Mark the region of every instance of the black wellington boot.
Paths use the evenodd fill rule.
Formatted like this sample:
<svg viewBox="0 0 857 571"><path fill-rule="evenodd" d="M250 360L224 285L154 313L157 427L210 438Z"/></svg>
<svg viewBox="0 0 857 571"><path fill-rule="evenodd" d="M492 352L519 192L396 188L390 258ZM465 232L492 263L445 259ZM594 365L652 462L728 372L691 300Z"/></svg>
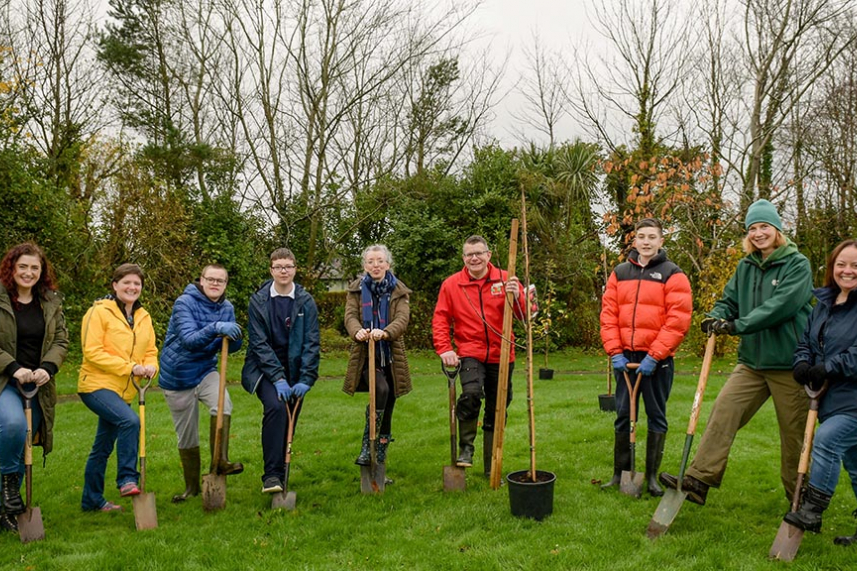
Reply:
<svg viewBox="0 0 857 571"><path fill-rule="evenodd" d="M472 467L473 463L473 456L475 449L474 443L477 433L478 419L464 421L460 420L458 424L459 436L459 455L456 461L456 465L462 467Z"/></svg>
<svg viewBox="0 0 857 571"><path fill-rule="evenodd" d="M663 496L664 492L658 483L658 473L660 466L662 460L666 437L666 433L649 432L647 435L646 460L645 479L650 496L657 497Z"/></svg>
<svg viewBox="0 0 857 571"><path fill-rule="evenodd" d="M844 546L849 546L857 542L857 531L855 531L855 534L850 536L837 536L834 540L834 544ZM852 517L857 518L857 509L852 513Z"/></svg>
<svg viewBox="0 0 857 571"><path fill-rule="evenodd" d="M200 470L201 472L200 447L196 447L187 449L179 449L179 452L182 465L185 487L184 493L174 495L172 499L172 503L180 503L185 501L188 497L197 496L200 492Z"/></svg>
<svg viewBox="0 0 857 571"><path fill-rule="evenodd" d="M614 432L614 468L613 475L610 481L600 487L606 489L613 487L618 487L621 479L621 475L622 471L627 471L631 469L630 462L630 433L626 432Z"/></svg>

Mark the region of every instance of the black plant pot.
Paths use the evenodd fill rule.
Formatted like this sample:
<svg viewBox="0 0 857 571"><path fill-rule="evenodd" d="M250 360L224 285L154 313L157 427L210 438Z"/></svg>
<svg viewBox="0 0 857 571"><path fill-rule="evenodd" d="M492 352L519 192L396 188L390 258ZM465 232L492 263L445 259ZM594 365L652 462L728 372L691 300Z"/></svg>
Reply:
<svg viewBox="0 0 857 571"><path fill-rule="evenodd" d="M553 379L554 371L553 369L545 368L539 368L539 380L549 380Z"/></svg>
<svg viewBox="0 0 857 571"><path fill-rule="evenodd" d="M610 412L616 410L616 404L615 395L611 394L602 394L598 396L599 402L600 410L604 412Z"/></svg>
<svg viewBox="0 0 857 571"><path fill-rule="evenodd" d="M508 474L506 479L508 483L511 511L514 516L531 518L540 521L553 512L554 484L557 476L552 472L537 470L535 483L531 479L529 469Z"/></svg>

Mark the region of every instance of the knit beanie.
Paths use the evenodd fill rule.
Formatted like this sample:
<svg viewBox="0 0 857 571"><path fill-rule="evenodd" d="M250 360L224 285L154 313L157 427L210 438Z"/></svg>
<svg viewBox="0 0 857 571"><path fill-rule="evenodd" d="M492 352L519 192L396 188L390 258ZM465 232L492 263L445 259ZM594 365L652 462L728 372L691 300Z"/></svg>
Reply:
<svg viewBox="0 0 857 571"><path fill-rule="evenodd" d="M749 206L745 219L745 228L749 229L752 224L762 222L769 224L782 232L782 221L774 205L766 199L760 199Z"/></svg>

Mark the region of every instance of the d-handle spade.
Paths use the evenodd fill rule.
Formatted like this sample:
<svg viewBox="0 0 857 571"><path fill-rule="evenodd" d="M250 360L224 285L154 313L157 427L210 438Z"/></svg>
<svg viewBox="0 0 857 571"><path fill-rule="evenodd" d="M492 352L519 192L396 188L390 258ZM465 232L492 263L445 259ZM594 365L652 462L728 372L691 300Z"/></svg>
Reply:
<svg viewBox="0 0 857 571"><path fill-rule="evenodd" d="M443 488L445 492L456 491L462 491L466 490L465 468L456 465L457 438L456 403L456 391L455 382L460 370L460 362L452 370L442 365L442 369L448 380L449 418L450 440L450 465L443 467Z"/></svg>
<svg viewBox="0 0 857 571"><path fill-rule="evenodd" d="M29 391L24 390L23 386L19 384L19 392L25 397L25 415L27 426L25 445L25 468L26 490L26 510L17 516L17 520L20 539L22 543L43 540L45 536L44 528L40 508L32 506L32 435L33 431L32 420L32 401L39 389L38 385Z"/></svg>
<svg viewBox="0 0 857 571"><path fill-rule="evenodd" d="M635 471L636 430L637 414L637 396L639 392L642 380L642 374L638 372L633 386L626 370L624 377L628 393L630 408L630 470L622 471L620 482L620 492L636 498L640 498L642 494L642 486L644 477L644 473ZM631 370L637 369L639 365L635 363L628 363L627 368Z"/></svg>
<svg viewBox="0 0 857 571"><path fill-rule="evenodd" d="M152 383L152 379L148 378L146 383L141 385L132 374L131 380L138 393L140 428L139 453L140 471L140 494L133 497L132 503L137 531L157 528L158 524L155 497L154 493L146 493L146 426L145 403L145 393Z"/></svg>
<svg viewBox="0 0 857 571"><path fill-rule="evenodd" d="M682 481L685 473L706 387L716 343L716 338L714 334L709 334L705 349L699 380L693 402L677 480L677 489L667 489L664 494L647 528L647 536L651 539L655 539L667 531L677 515L687 495L681 488Z"/></svg>
<svg viewBox="0 0 857 571"><path fill-rule="evenodd" d="M376 444L377 438L376 413L376 375L375 340L370 336L368 340L368 374L369 396L369 427L370 449L370 466L361 466L361 492L365 494L381 493L385 492L386 472L386 464L377 462L377 448Z"/></svg>
<svg viewBox="0 0 857 571"><path fill-rule="evenodd" d="M220 371L218 401L215 438L213 444L212 461L209 473L203 477L203 510L212 511L225 508L226 500L226 475L220 473L220 467L222 455L223 411L226 386L226 374L228 350L228 337L224 336L222 342L220 361Z"/></svg>
<svg viewBox="0 0 857 571"><path fill-rule="evenodd" d="M284 402L288 420L287 430L284 453L284 476L283 491L272 495L272 509L284 509L288 511L294 510L296 505L296 492L288 490L293 437L297 415L301 405L301 398L297 398L294 402L290 401Z"/></svg>
<svg viewBox="0 0 857 571"><path fill-rule="evenodd" d="M819 402L822 396L827 389L827 382L818 390L813 390L807 385L805 389L810 399L810 405L806 423L798 470L796 486L793 495L791 507L792 513L800 508L801 491L806 473L808 472L810 456L818 412ZM784 521L780 525L777 534L769 552L769 558L788 562L794 559L802 541L804 531Z"/></svg>

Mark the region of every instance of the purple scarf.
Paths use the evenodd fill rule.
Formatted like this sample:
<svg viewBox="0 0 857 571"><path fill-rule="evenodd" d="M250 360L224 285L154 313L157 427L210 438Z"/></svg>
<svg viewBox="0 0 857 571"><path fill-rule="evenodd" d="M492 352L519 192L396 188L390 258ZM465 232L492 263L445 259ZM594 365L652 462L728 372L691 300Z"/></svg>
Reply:
<svg viewBox="0 0 857 571"><path fill-rule="evenodd" d="M361 299L362 319L364 328L373 329L384 329L389 321L389 315L390 297L397 284L397 280L391 271L387 271L383 279L376 283L367 273L361 281ZM390 345L385 339L376 343L376 357L380 358L380 365L385 366L392 361Z"/></svg>

